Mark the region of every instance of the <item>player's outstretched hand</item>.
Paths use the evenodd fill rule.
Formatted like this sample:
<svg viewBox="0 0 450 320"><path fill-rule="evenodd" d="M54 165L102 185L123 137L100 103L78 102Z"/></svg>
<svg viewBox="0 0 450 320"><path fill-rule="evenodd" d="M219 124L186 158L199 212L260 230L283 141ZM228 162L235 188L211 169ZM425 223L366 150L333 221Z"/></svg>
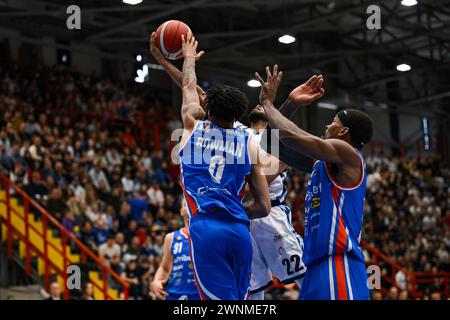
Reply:
<svg viewBox="0 0 450 320"><path fill-rule="evenodd" d="M267 78L265 82L257 72L255 74L256 79L261 83L260 102L264 107L264 103L267 102L273 104L276 98L277 91L282 79L283 72L278 70L278 65L274 65L272 73L268 65L266 68L266 74Z"/></svg>
<svg viewBox="0 0 450 320"><path fill-rule="evenodd" d="M300 105L306 105L310 104L324 95L325 91L323 87L324 79L322 75L315 75L310 77L307 81L294 89L289 95L289 99L292 103Z"/></svg>
<svg viewBox="0 0 450 320"><path fill-rule="evenodd" d="M194 57L196 61L197 60L201 58L204 54L206 52L202 51L199 51L201 52L197 53L198 41L196 41L194 36L193 36L191 31L189 31L186 38L184 35L181 35L182 41L182 47L183 57L185 58L190 57Z"/></svg>
<svg viewBox="0 0 450 320"><path fill-rule="evenodd" d="M164 290L164 285L163 281L155 280L150 285L150 291L154 294L156 299L161 300L165 300L165 299L169 294L165 291Z"/></svg>
<svg viewBox="0 0 450 320"><path fill-rule="evenodd" d="M153 56L158 62L164 60L165 58L164 56L156 44L156 32L152 32L151 36L150 37L150 51Z"/></svg>

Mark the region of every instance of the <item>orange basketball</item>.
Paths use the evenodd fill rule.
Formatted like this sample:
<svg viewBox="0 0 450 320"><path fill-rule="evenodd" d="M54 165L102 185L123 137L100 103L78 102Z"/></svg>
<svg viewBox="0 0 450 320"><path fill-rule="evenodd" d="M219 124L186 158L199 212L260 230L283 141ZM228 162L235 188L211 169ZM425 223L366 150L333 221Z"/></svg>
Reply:
<svg viewBox="0 0 450 320"><path fill-rule="evenodd" d="M177 20L169 20L160 25L156 31L156 43L159 48L165 57L169 59L174 60L182 58L182 42L181 35L187 36L187 35L190 30L189 26L182 22Z"/></svg>

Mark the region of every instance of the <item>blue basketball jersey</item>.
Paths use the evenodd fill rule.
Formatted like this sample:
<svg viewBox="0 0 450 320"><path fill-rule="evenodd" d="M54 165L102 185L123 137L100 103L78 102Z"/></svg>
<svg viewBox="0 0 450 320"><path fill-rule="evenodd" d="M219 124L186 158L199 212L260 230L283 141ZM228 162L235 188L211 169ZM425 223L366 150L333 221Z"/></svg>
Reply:
<svg viewBox="0 0 450 320"><path fill-rule="evenodd" d="M307 188L306 197L304 247L304 262L308 266L326 256L338 255L346 253L358 260L364 262L364 257L360 247L360 241L361 235L364 203L366 191L366 171L364 159L359 151L357 150L361 160L361 165L363 174L357 185L352 187L341 187L333 179L329 165L323 161L317 161L314 165Z"/></svg>
<svg viewBox="0 0 450 320"><path fill-rule="evenodd" d="M242 201L245 194L245 183L251 172L251 167L248 149L249 133L242 128L224 129L207 120L198 122L191 135L180 151L181 167L181 184L187 205L189 216L191 222L213 216L218 218L231 219L245 222L249 221L243 206Z"/></svg>
<svg viewBox="0 0 450 320"><path fill-rule="evenodd" d="M170 295L178 296L179 295L198 295L198 291L195 283L193 269L189 252L189 243L186 229L183 228L174 232L173 239L171 246L172 260L172 270L167 284L165 290Z"/></svg>

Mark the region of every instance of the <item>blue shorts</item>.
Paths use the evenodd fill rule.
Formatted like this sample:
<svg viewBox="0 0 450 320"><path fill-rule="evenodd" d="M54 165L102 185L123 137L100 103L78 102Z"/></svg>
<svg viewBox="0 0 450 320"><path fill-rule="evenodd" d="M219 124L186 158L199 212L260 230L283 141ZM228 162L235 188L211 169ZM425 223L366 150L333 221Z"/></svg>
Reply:
<svg viewBox="0 0 450 320"><path fill-rule="evenodd" d="M183 295L175 294L171 294L169 293L165 300L201 300L200 296L198 293L192 294L181 294Z"/></svg>
<svg viewBox="0 0 450 320"><path fill-rule="evenodd" d="M367 276L365 264L359 260L345 254L325 257L309 266L308 265L302 285L299 300L369 300L369 291L367 281Z"/></svg>
<svg viewBox="0 0 450 320"><path fill-rule="evenodd" d="M231 220L221 220L209 218L194 221L189 227L191 260L194 268L195 279L200 295L203 300L242 300L247 299L250 284L252 255L252 247L249 228L248 224Z"/></svg>

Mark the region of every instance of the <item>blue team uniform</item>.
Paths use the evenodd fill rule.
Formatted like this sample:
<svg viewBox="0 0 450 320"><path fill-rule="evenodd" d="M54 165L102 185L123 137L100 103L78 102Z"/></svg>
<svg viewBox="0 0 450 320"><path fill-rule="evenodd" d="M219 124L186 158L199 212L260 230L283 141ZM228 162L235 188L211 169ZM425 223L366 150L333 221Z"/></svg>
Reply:
<svg viewBox="0 0 450 320"><path fill-rule="evenodd" d="M174 232L171 246L172 260L172 267L170 276L164 291L170 294L166 298L166 300L200 300L200 296L197 289L194 279L194 274L189 253L189 243L187 231L185 229L181 229Z"/></svg>
<svg viewBox="0 0 450 320"><path fill-rule="evenodd" d="M230 129L223 129L208 121L199 121L187 142L180 150L181 166L181 184L187 205L190 223L189 231L190 235L191 255L195 273L195 277L202 299L212 299L241 300L247 297L251 272L252 248L249 230L249 220L242 203L245 192L246 179L251 170L248 148L249 133L240 128Z"/></svg>
<svg viewBox="0 0 450 320"><path fill-rule="evenodd" d="M363 174L358 184L352 187L341 187L333 179L329 165L322 161L317 161L314 165L312 174L308 183L306 197L305 231L304 240L304 259L307 269L301 291L300 299L311 300L324 300L369 299L369 292L367 284L367 276L364 258L360 245L364 202L366 190L366 182L365 163L361 153L357 150L360 157Z"/></svg>

